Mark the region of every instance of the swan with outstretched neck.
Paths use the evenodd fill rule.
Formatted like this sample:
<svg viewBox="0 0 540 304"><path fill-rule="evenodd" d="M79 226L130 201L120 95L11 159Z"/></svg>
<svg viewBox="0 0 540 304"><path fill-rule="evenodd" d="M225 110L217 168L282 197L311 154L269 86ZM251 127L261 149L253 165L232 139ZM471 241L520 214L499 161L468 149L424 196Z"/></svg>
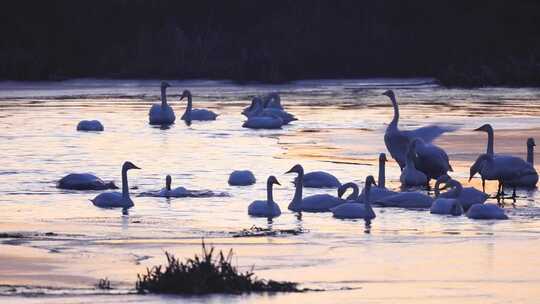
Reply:
<svg viewBox="0 0 540 304"><path fill-rule="evenodd" d="M192 95L189 90L184 90L180 99L181 100L187 97L187 104L186 109L183 115L182 115L181 119L187 122L196 121L207 121L216 120L218 115L212 111L205 109L193 109Z"/></svg>
<svg viewBox="0 0 540 304"><path fill-rule="evenodd" d="M280 185L278 181L274 176L270 176L267 181L267 200L257 200L252 202L248 207L248 214L255 217L261 217L272 218L277 217L281 215L281 211L279 205L274 202L273 197L273 184Z"/></svg>
<svg viewBox="0 0 540 304"><path fill-rule="evenodd" d="M421 138L426 143L430 143L442 134L448 132L456 130L456 128L445 126L431 125L412 130L403 131L398 128L399 117L399 107L393 91L391 90L387 90L382 94L390 98L394 111L394 115L392 120L386 129L384 137L385 144L390 154L398 163L401 169L405 167L407 159L407 150L410 143L414 138Z"/></svg>
<svg viewBox="0 0 540 304"><path fill-rule="evenodd" d="M435 193L436 199L434 200L430 209L430 213L435 214L449 215L458 216L463 214L464 212L463 208L458 197L460 196L463 188L461 184L457 181L450 178L446 175L442 175L437 179L435 187ZM440 185L444 183L448 186L452 187L452 193L453 197L440 197Z"/></svg>
<svg viewBox="0 0 540 304"><path fill-rule="evenodd" d="M365 185L364 187L363 194L365 198L364 203L357 201L350 201L350 200L331 209L332 213L335 218L344 219L357 219L362 218L368 220L374 219L376 215L372 208L370 201L370 191L371 185L376 185L375 181L373 176L368 176L365 181Z"/></svg>
<svg viewBox="0 0 540 304"><path fill-rule="evenodd" d="M303 187L304 170L301 165L297 164L285 173L296 173L297 176L294 182L295 187L295 191L293 199L289 205L287 209L297 212L301 211L310 212L329 212L331 208L345 202L341 198L337 197L327 194L320 194L309 196L304 198L302 197ZM339 188L338 191L339 194Z"/></svg>
<svg viewBox="0 0 540 304"><path fill-rule="evenodd" d="M127 171L133 169L141 169L132 163L127 161L123 164L121 173L122 177L122 192L107 192L99 194L95 198L91 200L94 205L101 208L121 208L126 209L130 208L134 206L133 202L130 197L128 181Z"/></svg>
<svg viewBox="0 0 540 304"><path fill-rule="evenodd" d="M166 90L171 85L166 82L161 82L161 104L153 104L149 112L149 123L152 125L161 125L174 124L176 117L174 111L171 106L167 103Z"/></svg>
<svg viewBox="0 0 540 304"><path fill-rule="evenodd" d="M385 187L385 179L386 181L385 172L385 163L387 162L386 153L379 153L379 164L378 181L376 187L370 187L369 194L370 192L369 199L371 202L376 201L385 197L392 195L397 194L397 192L389 190ZM364 194L364 190L360 196L359 195L358 201L365 201Z"/></svg>

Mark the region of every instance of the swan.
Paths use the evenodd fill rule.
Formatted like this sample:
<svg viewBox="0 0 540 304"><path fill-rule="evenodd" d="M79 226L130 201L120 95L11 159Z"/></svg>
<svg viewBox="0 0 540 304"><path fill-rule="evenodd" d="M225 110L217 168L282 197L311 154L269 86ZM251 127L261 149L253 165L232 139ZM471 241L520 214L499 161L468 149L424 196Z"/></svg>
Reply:
<svg viewBox="0 0 540 304"><path fill-rule="evenodd" d="M473 187L462 187L460 194L456 196L456 189L454 188L447 191L439 194L438 197L443 198L452 198L456 197L459 201L465 211L469 209L472 205L477 204L482 204L488 199L488 195L481 191L480 191ZM435 189L437 189L439 182L435 183ZM439 178L444 177L450 179L447 175L444 175Z"/></svg>
<svg viewBox="0 0 540 304"><path fill-rule="evenodd" d="M401 173L400 177L400 181L403 187L409 187L422 186L427 185L428 179L426 175L422 172L416 169L414 160L416 156L416 141L413 140L409 145L409 148L407 153L407 157L406 164Z"/></svg>
<svg viewBox="0 0 540 304"><path fill-rule="evenodd" d="M389 190L385 187L385 164L387 160L385 153L379 153L379 166L378 181L376 187L370 187L369 194L370 192L369 198L371 202L376 201L385 197L392 195L397 194L397 192ZM358 199L360 201L365 201L363 192Z"/></svg>
<svg viewBox="0 0 540 304"><path fill-rule="evenodd" d="M133 202L130 197L128 185L127 171L131 169L141 169L132 163L126 160L122 167L122 192L107 192L99 194L95 198L91 200L94 205L98 207L105 208L121 208L126 209L130 208L134 206Z"/></svg>
<svg viewBox="0 0 540 304"><path fill-rule="evenodd" d="M172 184L172 177L169 175L167 175L165 181L165 187L158 191L146 192L139 194L139 196L150 197L180 198L189 197L202 197L225 196L229 195L225 193L215 193L209 190L190 190L183 187L177 187L173 189L171 186Z"/></svg>
<svg viewBox="0 0 540 304"><path fill-rule="evenodd" d="M415 138L421 138L424 142L429 143L444 133L456 130L456 128L447 126L431 125L412 130L404 131L398 129L399 113L399 109L393 90L387 90L382 94L390 98L393 105L394 115L392 120L386 129L384 137L385 144L390 154L398 163L401 169L405 168L406 160L406 154L410 141Z"/></svg>
<svg viewBox="0 0 540 304"><path fill-rule="evenodd" d="M310 196L303 198L302 195L303 185L304 171L301 165L297 164L285 173L297 173L297 176L294 182L295 186L295 191L293 199L289 205L288 209L296 212L300 211L311 212L328 212L332 208L344 202L341 198L337 197L327 194L319 194ZM339 188L338 193L339 195Z"/></svg>
<svg viewBox="0 0 540 304"><path fill-rule="evenodd" d="M174 111L171 106L167 104L166 89L171 85L166 82L161 82L161 104L153 104L149 112L149 123L152 125L161 125L174 124L176 117Z"/></svg>
<svg viewBox="0 0 540 304"><path fill-rule="evenodd" d="M359 189L357 184L352 182L349 182L342 185L338 188L338 197L341 198L345 193L348 189L352 189L353 192L349 195L347 197L344 201L357 201L359 197Z"/></svg>
<svg viewBox="0 0 540 304"><path fill-rule="evenodd" d="M335 218L344 219L355 219L362 218L368 220L374 219L376 216L371 206L370 199L370 191L371 185L376 185L373 176L368 176L365 181L365 185L363 193L365 198L365 203L361 203L358 201L348 201L333 208L331 210Z"/></svg>
<svg viewBox="0 0 540 304"><path fill-rule="evenodd" d="M303 176L303 186L309 188L337 188L341 186L340 181L333 175L329 173L321 171L315 171L307 173Z"/></svg>
<svg viewBox="0 0 540 304"><path fill-rule="evenodd" d="M514 197L518 181L521 179L528 179L532 176L534 182L534 177L537 173L536 170L532 164L518 157L508 155L496 154L494 152L494 130L490 124L485 124L473 131L485 131L488 135L488 139L486 153L480 155L470 168L470 173L469 182L476 173L480 173L482 180L482 186L485 193L485 180L497 180L499 184L497 195L502 194L505 185L511 182L514 189Z"/></svg>
<svg viewBox="0 0 540 304"><path fill-rule="evenodd" d="M459 198L463 189L462 186L458 181L451 179L446 175L442 175L437 179L435 189L435 196L437 197L433 202L430 209L430 213L435 214L447 214L455 216L463 215L464 211ZM438 194L440 194L440 187L439 189L441 183L444 183L452 188L453 192L452 191L453 197L442 197Z"/></svg>
<svg viewBox="0 0 540 304"><path fill-rule="evenodd" d="M491 203L487 203L485 204L475 204L470 207L466 214L467 217L472 219L491 220L495 219L500 220L504 220L509 218L505 213L503 209L496 205Z"/></svg>
<svg viewBox="0 0 540 304"><path fill-rule="evenodd" d="M187 97L187 106L185 112L182 116L181 119L188 122L193 121L205 121L216 120L217 114L209 110L205 109L192 109L192 93L188 90L184 90L180 99L182 100Z"/></svg>
<svg viewBox="0 0 540 304"><path fill-rule="evenodd" d="M419 209L430 208L433 202L433 198L427 195L420 192L401 192L396 194L385 197L376 201L372 200L373 203L384 207L397 207L404 208Z"/></svg>
<svg viewBox="0 0 540 304"><path fill-rule="evenodd" d="M242 114L249 118L255 117L268 116L273 116L278 117L282 119L284 125L288 124L293 121L298 120L295 116L287 112L282 108L280 103L276 105L273 103L272 98L266 100L260 97L255 97L252 101L251 105L247 108L243 110Z"/></svg>
<svg viewBox="0 0 540 304"><path fill-rule="evenodd" d="M250 117L243 123L242 127L246 128L255 129L281 129L281 128L284 123L282 119L280 117L276 116L253 116L255 117Z"/></svg>
<svg viewBox="0 0 540 304"><path fill-rule="evenodd" d="M97 120L83 120L79 122L77 126L77 131L104 131L104 127L101 122L100 122Z"/></svg>
<svg viewBox="0 0 540 304"><path fill-rule="evenodd" d="M247 170L234 170L230 175L228 180L228 184L234 186L240 186L251 185L255 183L256 179L254 175L251 171Z"/></svg>
<svg viewBox="0 0 540 304"><path fill-rule="evenodd" d="M258 110L261 104L265 103L264 102L259 96L255 96L252 100L250 106L247 107L243 109L242 114L243 115L249 118L250 117L255 116L255 114Z"/></svg>
<svg viewBox="0 0 540 304"><path fill-rule="evenodd" d="M65 176L57 182L57 187L61 189L76 190L96 190L115 189L119 189L112 181L106 182L94 175L89 173L72 173Z"/></svg>
<svg viewBox="0 0 540 304"><path fill-rule="evenodd" d="M533 138L527 138L527 163L530 164L531 170L528 171L528 173L516 179L505 182L505 185L512 187L520 187L531 188L535 188L539 178L537 171L534 167L534 150L535 142Z"/></svg>
<svg viewBox="0 0 540 304"><path fill-rule="evenodd" d="M416 154L415 163L416 168L422 172L427 176L428 180L428 184L430 179L436 179L442 175L446 175L448 171L452 172L453 170L449 162L449 158L446 152L441 148L435 145L430 143L426 143L420 138L413 139L415 147Z"/></svg>
<svg viewBox="0 0 540 304"><path fill-rule="evenodd" d="M272 188L273 184L281 185L278 181L274 176L270 176L267 181L267 200L258 200L254 201L249 205L248 210L248 214L255 217L261 217L272 218L277 217L281 215L281 211L279 205L274 202L273 199Z"/></svg>

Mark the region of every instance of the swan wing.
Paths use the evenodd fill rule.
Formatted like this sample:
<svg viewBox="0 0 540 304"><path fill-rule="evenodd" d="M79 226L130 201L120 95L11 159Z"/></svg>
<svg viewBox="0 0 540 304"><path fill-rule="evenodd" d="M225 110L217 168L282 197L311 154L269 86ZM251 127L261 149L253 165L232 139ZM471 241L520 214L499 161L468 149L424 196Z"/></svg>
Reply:
<svg viewBox="0 0 540 304"><path fill-rule="evenodd" d="M411 140L415 138L421 138L424 142L429 143L431 142L441 135L446 132L452 132L457 130L458 128L454 126L435 125L435 124L419 128L414 130L400 131L405 135Z"/></svg>

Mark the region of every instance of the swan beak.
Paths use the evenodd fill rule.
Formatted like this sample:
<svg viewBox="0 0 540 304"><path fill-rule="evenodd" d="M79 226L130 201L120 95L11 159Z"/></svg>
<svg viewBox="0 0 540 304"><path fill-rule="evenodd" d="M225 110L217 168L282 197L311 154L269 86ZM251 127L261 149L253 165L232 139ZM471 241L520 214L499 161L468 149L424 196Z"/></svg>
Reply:
<svg viewBox="0 0 540 304"><path fill-rule="evenodd" d="M473 130L474 131L483 131L483 127L480 127Z"/></svg>
<svg viewBox="0 0 540 304"><path fill-rule="evenodd" d="M182 95L180 98L180 100L184 100L182 99L186 96Z"/></svg>
<svg viewBox="0 0 540 304"><path fill-rule="evenodd" d="M293 173L296 171L293 171L292 167L291 169L285 172L284 174Z"/></svg>
<svg viewBox="0 0 540 304"><path fill-rule="evenodd" d="M134 165L135 166L131 169L141 169L141 168Z"/></svg>
<svg viewBox="0 0 540 304"><path fill-rule="evenodd" d="M280 185L279 181L276 180L274 183L281 186L281 183Z"/></svg>

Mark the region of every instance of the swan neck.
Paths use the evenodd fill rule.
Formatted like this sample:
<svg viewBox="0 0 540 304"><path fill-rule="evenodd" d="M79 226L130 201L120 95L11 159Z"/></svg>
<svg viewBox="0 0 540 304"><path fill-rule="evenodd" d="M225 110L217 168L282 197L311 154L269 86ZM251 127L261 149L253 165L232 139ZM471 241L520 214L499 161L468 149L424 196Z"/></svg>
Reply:
<svg viewBox="0 0 540 304"><path fill-rule="evenodd" d="M166 91L166 87L161 87L161 103L162 107L166 106L167 104Z"/></svg>
<svg viewBox="0 0 540 304"><path fill-rule="evenodd" d="M527 162L532 165L534 165L534 147L532 145L527 147Z"/></svg>
<svg viewBox="0 0 540 304"><path fill-rule="evenodd" d="M353 196L355 200L357 200L359 196L359 189L357 185L356 184L352 184L351 187L353 190L352 196Z"/></svg>
<svg viewBox="0 0 540 304"><path fill-rule="evenodd" d="M488 138L487 149L486 153L489 155L494 155L494 131L491 129L490 128L487 132L488 134Z"/></svg>
<svg viewBox="0 0 540 304"><path fill-rule="evenodd" d="M268 182L267 185L267 202L270 206L273 201L273 184L272 182Z"/></svg>
<svg viewBox="0 0 540 304"><path fill-rule="evenodd" d="M364 202L365 206L370 208L371 207L370 198L369 199L370 193L371 185L370 183L366 183L363 190L364 200Z"/></svg>
<svg viewBox="0 0 540 304"><path fill-rule="evenodd" d="M129 190L127 174L127 170L123 169L122 172L122 194L123 198L129 198Z"/></svg>
<svg viewBox="0 0 540 304"><path fill-rule="evenodd" d="M303 179L304 175L303 172L299 172L295 182L295 191L293 199L293 203L295 204L299 204L302 200L303 192Z"/></svg>
<svg viewBox="0 0 540 304"><path fill-rule="evenodd" d="M451 183L453 187L455 190L455 196L456 198L459 197L463 189L462 185L458 182L454 180L452 180Z"/></svg>
<svg viewBox="0 0 540 304"><path fill-rule="evenodd" d="M439 197L440 193L440 184L441 184L439 180L437 180L435 184L434 191L435 196L436 198Z"/></svg>
<svg viewBox="0 0 540 304"><path fill-rule="evenodd" d="M378 181L378 187L381 188L385 188L385 161L381 159L379 162L379 166Z"/></svg>
<svg viewBox="0 0 540 304"><path fill-rule="evenodd" d="M399 118L399 109L395 96L391 95L390 98L392 102L394 111L394 115L392 120L390 124L390 126L397 127L398 122Z"/></svg>
<svg viewBox="0 0 540 304"><path fill-rule="evenodd" d="M192 105L192 96L190 95L188 95L187 100L187 104L186 108L185 113L184 115L187 120L190 119L191 115Z"/></svg>

